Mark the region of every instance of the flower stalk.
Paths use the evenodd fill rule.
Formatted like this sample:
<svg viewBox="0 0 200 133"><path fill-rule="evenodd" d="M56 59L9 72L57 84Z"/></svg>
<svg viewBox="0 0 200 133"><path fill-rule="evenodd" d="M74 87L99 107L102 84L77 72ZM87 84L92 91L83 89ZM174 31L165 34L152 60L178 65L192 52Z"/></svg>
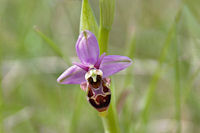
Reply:
<svg viewBox="0 0 200 133"><path fill-rule="evenodd" d="M107 51L109 37L109 33L111 29L113 22L114 18L115 4L115 0L101 0L99 1L100 9L100 19L99 36L99 40L100 52L101 54Z"/></svg>
<svg viewBox="0 0 200 133"><path fill-rule="evenodd" d="M107 51L109 37L109 33L110 31L108 29L104 28L101 26L100 25L99 32L99 40L100 54L101 54Z"/></svg>
<svg viewBox="0 0 200 133"><path fill-rule="evenodd" d="M109 38L109 34L111 29L114 18L115 2L115 0L101 0L99 1L100 7L100 23L98 41L99 41L100 53L101 54L105 52L107 52ZM109 111L104 114L106 115L99 115L101 116L104 127L105 133L120 133L120 130L117 117L117 113L115 104L115 100L114 85L112 80L111 88L112 96L110 106L108 110Z"/></svg>
<svg viewBox="0 0 200 133"><path fill-rule="evenodd" d="M110 106L108 110L108 112L103 112L106 114L101 114L100 112L100 115L102 119L103 124L105 133L120 133L119 123L118 122L117 114L115 102L115 97L114 84L112 80L111 86L112 98Z"/></svg>

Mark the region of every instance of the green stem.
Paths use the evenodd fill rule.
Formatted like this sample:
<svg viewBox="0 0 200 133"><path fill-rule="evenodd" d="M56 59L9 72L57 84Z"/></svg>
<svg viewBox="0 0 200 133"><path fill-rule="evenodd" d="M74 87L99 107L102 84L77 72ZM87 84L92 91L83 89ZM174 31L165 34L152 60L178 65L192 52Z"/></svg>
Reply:
<svg viewBox="0 0 200 133"><path fill-rule="evenodd" d="M105 132L106 133L120 133L119 124L118 125L117 114L115 104L115 96L113 84L111 86L112 97L111 101L110 106L106 115L104 116L102 116L102 121L104 126ZM109 30L100 26L99 31L99 40L100 50L100 54L101 54L107 51L108 42L109 38Z"/></svg>
<svg viewBox="0 0 200 133"><path fill-rule="evenodd" d="M100 25L99 32L99 40L100 54L101 54L107 51L109 36L109 32L111 32L107 29L101 26Z"/></svg>
<svg viewBox="0 0 200 133"><path fill-rule="evenodd" d="M107 111L105 116L101 116L104 127L105 133L120 133L119 123L118 122L116 109L115 102L115 98L114 85L113 80L111 86L112 98L109 109L108 108L108 113Z"/></svg>
<svg viewBox="0 0 200 133"><path fill-rule="evenodd" d="M100 50L100 54L107 52L109 38L109 34L112 26L114 15L115 4L115 0L101 0L99 1L100 7L100 23L98 37L99 44ZM106 133L120 133L119 124L118 124L116 107L115 104L115 100L114 85L112 80L111 89L112 95L111 102L109 108L107 113L106 111L106 115L102 116L102 121L104 126L105 132Z"/></svg>
<svg viewBox="0 0 200 133"><path fill-rule="evenodd" d="M149 114L149 109L152 102L153 97L156 89L157 84L161 75L162 69L162 67L164 63L165 59L167 55L168 50L175 33L175 27L178 22L179 22L181 13L181 7L179 11L178 11L174 21L169 31L165 41L160 55L158 61L158 65L156 69L154 74L153 75L151 82L150 82L148 90L144 100L143 109L142 107L141 116L139 118L139 122L138 124L140 129L141 127L142 131L142 132L146 132L146 126L148 122ZM133 129L137 131L139 129Z"/></svg>
<svg viewBox="0 0 200 133"><path fill-rule="evenodd" d="M106 115L104 116L99 115L102 117L102 120L105 131L105 133L120 133L119 125L118 122L116 109L115 102L115 96L113 82L111 86L112 97L111 101L110 106ZM98 40L99 38L100 54L101 54L105 52L107 52L108 42L109 38L109 34L110 30L100 25L99 32L99 36Z"/></svg>

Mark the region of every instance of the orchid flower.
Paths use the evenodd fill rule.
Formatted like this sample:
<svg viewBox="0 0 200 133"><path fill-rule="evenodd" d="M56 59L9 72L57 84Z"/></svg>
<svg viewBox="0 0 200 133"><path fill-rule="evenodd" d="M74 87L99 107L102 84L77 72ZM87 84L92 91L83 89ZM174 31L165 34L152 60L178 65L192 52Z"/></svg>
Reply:
<svg viewBox="0 0 200 133"><path fill-rule="evenodd" d="M87 97L90 104L100 112L107 110L108 107L110 102L111 97L111 93L109 88L109 83L110 81L108 77L126 68L130 65L131 65L132 61L131 59L125 56L113 55L107 55L104 53L100 56L99 46L97 40L95 36L92 32L86 30L81 32L76 43L76 51L81 63L73 62L74 65L69 68L62 73L57 80L58 83L63 84L80 84L82 89L86 91L87 91Z"/></svg>

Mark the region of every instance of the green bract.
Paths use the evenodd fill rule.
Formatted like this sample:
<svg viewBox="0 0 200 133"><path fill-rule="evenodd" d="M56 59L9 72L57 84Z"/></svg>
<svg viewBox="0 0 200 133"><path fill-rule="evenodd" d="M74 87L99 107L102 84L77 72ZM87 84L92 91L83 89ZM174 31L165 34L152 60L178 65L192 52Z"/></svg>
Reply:
<svg viewBox="0 0 200 133"><path fill-rule="evenodd" d="M115 4L115 0L100 0L100 27L104 28L110 31L113 23L114 18Z"/></svg>
<svg viewBox="0 0 200 133"><path fill-rule="evenodd" d="M95 36L98 36L98 25L96 21L96 19L88 1L89 0L83 0L82 3L81 15L80 20L80 32L86 30L88 30L95 34Z"/></svg>

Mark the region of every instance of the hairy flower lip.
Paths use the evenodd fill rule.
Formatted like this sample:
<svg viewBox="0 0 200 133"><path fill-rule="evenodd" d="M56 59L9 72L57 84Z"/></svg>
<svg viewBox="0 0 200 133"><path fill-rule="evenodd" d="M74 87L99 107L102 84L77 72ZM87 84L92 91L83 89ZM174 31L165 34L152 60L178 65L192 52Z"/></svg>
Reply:
<svg viewBox="0 0 200 133"><path fill-rule="evenodd" d="M87 81L85 79L85 74L89 71L91 66L102 71L103 73L103 78L106 78L126 68L131 65L132 61L131 59L125 56L115 55L106 55L104 52L99 58L99 46L97 40L95 36L92 32L91 32L87 30L81 32L78 38L76 45L76 49L77 55L80 59L80 63L76 62L73 62L74 65L69 68L58 77L57 82L61 84L80 84Z"/></svg>

